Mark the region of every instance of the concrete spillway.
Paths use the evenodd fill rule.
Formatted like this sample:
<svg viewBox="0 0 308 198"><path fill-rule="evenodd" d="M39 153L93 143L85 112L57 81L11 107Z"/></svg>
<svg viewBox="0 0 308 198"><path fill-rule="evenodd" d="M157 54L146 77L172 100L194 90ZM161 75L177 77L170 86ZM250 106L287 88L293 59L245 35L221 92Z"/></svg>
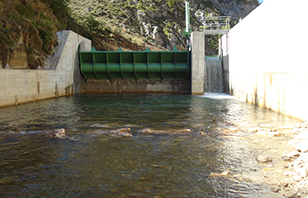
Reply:
<svg viewBox="0 0 308 198"><path fill-rule="evenodd" d="M223 73L221 63L221 59L217 56L206 56L205 59L205 69L204 88L204 92L218 93L222 93L223 91Z"/></svg>

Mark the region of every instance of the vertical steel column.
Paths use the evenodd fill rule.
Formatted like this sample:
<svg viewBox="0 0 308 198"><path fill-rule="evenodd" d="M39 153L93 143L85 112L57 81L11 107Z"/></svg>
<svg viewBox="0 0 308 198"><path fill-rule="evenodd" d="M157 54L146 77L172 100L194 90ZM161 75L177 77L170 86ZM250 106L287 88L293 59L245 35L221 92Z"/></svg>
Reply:
<svg viewBox="0 0 308 198"><path fill-rule="evenodd" d="M150 79L149 68L149 54L150 53L146 52L146 57L147 61L146 59L147 62L146 67L147 67L147 71L148 79Z"/></svg>
<svg viewBox="0 0 308 198"><path fill-rule="evenodd" d="M160 53L160 69L159 67L160 71L160 79L163 80L164 80L163 73L163 56L161 52Z"/></svg>
<svg viewBox="0 0 308 198"><path fill-rule="evenodd" d="M92 58L93 70L96 77L97 79L98 77L98 76L95 70L96 69L96 65L95 54L94 52L90 53L92 54Z"/></svg>
<svg viewBox="0 0 308 198"><path fill-rule="evenodd" d="M111 76L109 72L109 66L108 68L109 64L109 58L108 53L105 53L106 57L106 71L108 76L110 80L111 83L112 81L112 80Z"/></svg>
<svg viewBox="0 0 308 198"><path fill-rule="evenodd" d="M123 80L124 78L122 70L122 54L124 54L119 52L119 57L120 61L119 59L120 63L120 73ZM118 49L118 51L119 51L119 50Z"/></svg>
<svg viewBox="0 0 308 198"><path fill-rule="evenodd" d="M176 59L177 61L176 57L177 59L176 53L172 53L174 54L173 58L174 56L174 79L176 79L176 66L177 62Z"/></svg>
<svg viewBox="0 0 308 198"><path fill-rule="evenodd" d="M136 73L136 65L135 67L136 63L135 58L136 60L135 55L135 53L133 53L133 71L134 69L133 73L134 71L134 76L136 80L137 83L138 79Z"/></svg>

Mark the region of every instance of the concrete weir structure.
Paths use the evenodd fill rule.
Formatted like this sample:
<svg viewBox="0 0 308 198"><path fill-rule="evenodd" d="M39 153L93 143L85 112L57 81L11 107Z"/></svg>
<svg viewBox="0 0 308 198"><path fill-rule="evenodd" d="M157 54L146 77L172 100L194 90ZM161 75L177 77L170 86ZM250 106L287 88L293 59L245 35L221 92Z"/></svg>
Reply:
<svg viewBox="0 0 308 198"><path fill-rule="evenodd" d="M267 0L258 7L220 39L220 45L222 51L225 81L226 92L250 103L273 110L286 115L304 120L308 119L307 91L308 83L308 66L306 58L307 54L308 37L303 34L307 20L308 0Z"/></svg>
<svg viewBox="0 0 308 198"><path fill-rule="evenodd" d="M192 42L192 49L191 54L192 58L191 79L191 94L194 95L203 95L204 93L204 81L205 71L204 73L205 61L204 59L205 55L205 50L204 33L202 32L194 32L193 31L191 40Z"/></svg>
<svg viewBox="0 0 308 198"><path fill-rule="evenodd" d="M0 69L0 107L9 106L51 98L56 98L62 96L72 95L78 93L82 93L99 92L103 93L118 92L156 92L189 94L191 87L190 79L138 79L137 81L133 79L105 80L86 80L81 76L78 54L80 45L80 51L91 51L91 40L90 40L79 35L72 31L67 30L65 31L57 32L59 45L58 45L54 54L48 58L46 66L42 69L31 70L19 69Z"/></svg>
<svg viewBox="0 0 308 198"><path fill-rule="evenodd" d="M79 69L78 58L78 47L81 43L81 46L84 51L91 50L91 41L71 31L57 32L59 44L54 55L49 58L47 65L48 69L29 70L11 69L0 69L0 107L7 106L16 105L18 104L62 96L71 95L75 93L79 93L82 87L82 80Z"/></svg>

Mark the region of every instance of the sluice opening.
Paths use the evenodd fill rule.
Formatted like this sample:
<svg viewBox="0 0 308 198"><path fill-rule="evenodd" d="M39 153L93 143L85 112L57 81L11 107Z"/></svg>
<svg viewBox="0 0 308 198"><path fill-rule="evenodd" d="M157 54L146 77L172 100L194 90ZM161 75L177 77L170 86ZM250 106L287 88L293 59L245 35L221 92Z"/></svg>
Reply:
<svg viewBox="0 0 308 198"><path fill-rule="evenodd" d="M222 67L221 60L219 56L205 56L205 69L204 88L204 92L217 93L223 93L223 72Z"/></svg>

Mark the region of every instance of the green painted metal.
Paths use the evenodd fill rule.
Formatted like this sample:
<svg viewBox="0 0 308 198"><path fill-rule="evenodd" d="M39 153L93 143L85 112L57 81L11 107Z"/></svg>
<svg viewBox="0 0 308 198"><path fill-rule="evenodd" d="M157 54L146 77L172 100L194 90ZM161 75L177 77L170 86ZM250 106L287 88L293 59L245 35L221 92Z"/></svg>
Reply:
<svg viewBox="0 0 308 198"><path fill-rule="evenodd" d="M145 78L148 79L190 79L190 51L179 51L176 47L171 51L150 51L148 48L144 51L122 51L121 47L116 51L97 51L93 47L91 51L79 51L80 67L82 75L86 79L108 79L112 81L114 79L136 79L136 80Z"/></svg>

